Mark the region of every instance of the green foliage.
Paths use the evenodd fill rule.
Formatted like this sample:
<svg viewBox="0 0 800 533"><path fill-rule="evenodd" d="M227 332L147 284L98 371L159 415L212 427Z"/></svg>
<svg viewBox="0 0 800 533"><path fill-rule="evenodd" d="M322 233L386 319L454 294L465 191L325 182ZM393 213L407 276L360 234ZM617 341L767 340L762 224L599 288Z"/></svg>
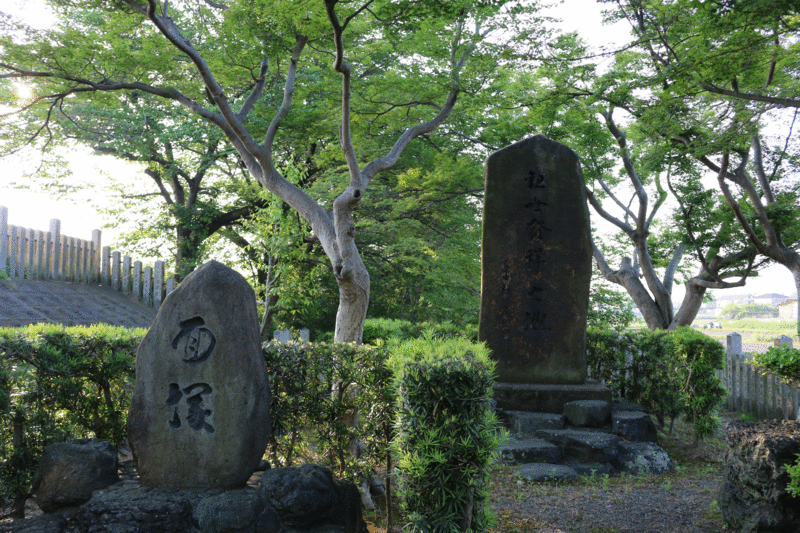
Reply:
<svg viewBox="0 0 800 533"><path fill-rule="evenodd" d="M722 319L735 320L749 318L778 318L779 312L776 307L765 304L752 303L744 304L727 304L718 317Z"/></svg>
<svg viewBox="0 0 800 533"><path fill-rule="evenodd" d="M614 394L640 404L656 416L660 426L664 427L667 418L674 419L682 413L694 423L696 439L705 438L714 433L717 421L714 412L718 403L724 398L726 392L716 374L716 370L724 367L724 349L718 342L689 328L680 328L671 332L640 330L621 333L607 330L590 329L587 333L588 364L590 377L604 381L612 390Z"/></svg>
<svg viewBox="0 0 800 533"><path fill-rule="evenodd" d="M751 361L758 366L788 380L800 381L800 349L793 348L787 345L783 345L779 347L771 347L764 353L757 353L753 355Z"/></svg>
<svg viewBox="0 0 800 533"><path fill-rule="evenodd" d="M477 342L477 324L468 324L461 327L450 322L434 323L429 322L415 323L400 319L370 318L365 321L363 343L368 344L374 344L381 340L386 342L393 341L402 341L419 338L426 335L433 338L442 339L453 337L457 337Z"/></svg>
<svg viewBox="0 0 800 533"><path fill-rule="evenodd" d="M393 418L392 374L386 365L386 351L380 347L345 344L291 343L266 343L263 347L267 370L270 377L272 431L267 452L274 466L290 466L296 462L308 461L312 443L317 447L316 451L337 474L356 481L360 475L373 470L386 457ZM353 455L350 450L357 441L363 445L362 453Z"/></svg>
<svg viewBox="0 0 800 533"><path fill-rule="evenodd" d="M410 521L409 530L419 532L486 531L496 521L489 506L487 488L489 469L495 458L494 453L507 436L497 431L498 421L491 408L494 362L490 360L485 346L458 339L435 341L429 337L390 344L392 367L394 371L397 394L397 436L391 445L398 458L397 468L402 504Z"/></svg>
<svg viewBox="0 0 800 533"><path fill-rule="evenodd" d="M93 437L105 439L119 446L126 441L125 423L130 397L129 388L133 382L135 352L145 332L101 325L65 328L59 325L39 325L16 329L0 329L0 425L2 429L0 440L0 494L18 499L25 497L43 449L48 444L76 438Z"/></svg>
<svg viewBox="0 0 800 533"><path fill-rule="evenodd" d="M787 492L796 498L800 498L800 454L798 454L796 462L792 465L786 465L785 468L790 477L790 482L787 486Z"/></svg>
<svg viewBox="0 0 800 533"><path fill-rule="evenodd" d="M587 323L589 327L605 329L622 330L628 328L635 317L631 300L626 294L610 288L601 282L598 277L594 277L590 291L590 304Z"/></svg>

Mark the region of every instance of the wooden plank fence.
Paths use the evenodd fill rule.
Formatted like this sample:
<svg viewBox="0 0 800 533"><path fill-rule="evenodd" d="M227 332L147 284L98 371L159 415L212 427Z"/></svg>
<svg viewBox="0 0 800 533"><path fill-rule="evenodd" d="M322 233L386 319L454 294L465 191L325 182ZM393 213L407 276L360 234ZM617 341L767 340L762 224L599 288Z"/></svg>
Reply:
<svg viewBox="0 0 800 533"><path fill-rule="evenodd" d="M742 337L737 333L732 333L727 335L725 368L718 373L729 394L725 402L725 408L740 413L747 413L760 419L777 419L800 420L800 387L796 384L786 383L778 376L750 364L751 355L742 352ZM776 345L792 344L792 340L785 335L775 341Z"/></svg>
<svg viewBox="0 0 800 533"><path fill-rule="evenodd" d="M130 256L121 256L120 251L113 251L107 246L101 246L101 230L93 230L91 240L83 240L61 235L61 221L52 218L48 232L25 228L8 224L8 208L0 205L0 274L4 273L10 278L50 281L73 282L107 286L150 307L158 308L166 295L174 289L177 283L174 277L165 278L164 261L156 260L152 266L146 266L140 261L131 261Z"/></svg>

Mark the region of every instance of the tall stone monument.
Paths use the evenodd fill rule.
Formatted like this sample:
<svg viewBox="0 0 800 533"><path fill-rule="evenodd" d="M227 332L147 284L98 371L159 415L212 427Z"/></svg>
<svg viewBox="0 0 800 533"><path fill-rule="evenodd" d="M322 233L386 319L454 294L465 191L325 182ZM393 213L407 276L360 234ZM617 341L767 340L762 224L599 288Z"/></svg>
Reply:
<svg viewBox="0 0 800 533"><path fill-rule="evenodd" d="M261 350L255 294L242 275L215 261L210 261L191 273L163 302L152 326L138 349L136 363L136 382L128 419L128 438L138 467L141 485L157 487L225 489L243 486L258 465L266 448L270 434L270 392L266 367Z"/></svg>
<svg viewBox="0 0 800 533"><path fill-rule="evenodd" d="M495 398L502 408L560 413L563 403L579 399L611 399L607 389L586 383L587 372L585 338L588 311L592 253L589 217L579 157L566 146L539 134L492 153L486 163L482 245L482 272L479 338L487 343L497 363L498 382L495 388Z"/></svg>

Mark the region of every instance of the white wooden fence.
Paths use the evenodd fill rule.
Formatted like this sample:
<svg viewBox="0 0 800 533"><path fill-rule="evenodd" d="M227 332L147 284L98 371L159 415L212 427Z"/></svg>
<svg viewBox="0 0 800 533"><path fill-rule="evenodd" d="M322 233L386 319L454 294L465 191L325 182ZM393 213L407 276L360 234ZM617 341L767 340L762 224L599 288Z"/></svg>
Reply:
<svg viewBox="0 0 800 533"><path fill-rule="evenodd" d="M726 355L726 364L724 369L718 374L729 393L724 405L727 409L741 413L747 413L760 419L777 419L800 420L800 387L796 384L785 383L780 377L749 364L750 354L742 353L742 337L737 333L727 334ZM783 336L775 343L792 345L792 341L789 337Z"/></svg>
<svg viewBox="0 0 800 533"><path fill-rule="evenodd" d="M131 261L130 256L121 256L120 251L111 251L109 246L101 247L101 230L93 230L91 240L83 240L61 235L61 222L57 219L51 219L49 231L45 232L8 224L8 209L0 205L0 276L4 273L11 278L51 281L76 282L108 286L151 307L158 308L166 295L175 288L176 282L173 276L165 279L164 262L157 259L152 266L144 266L141 261Z"/></svg>

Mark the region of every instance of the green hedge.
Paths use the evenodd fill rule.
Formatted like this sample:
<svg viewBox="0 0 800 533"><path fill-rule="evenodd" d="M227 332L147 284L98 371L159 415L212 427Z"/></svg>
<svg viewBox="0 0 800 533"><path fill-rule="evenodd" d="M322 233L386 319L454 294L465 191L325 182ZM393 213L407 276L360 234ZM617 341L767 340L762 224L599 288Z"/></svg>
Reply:
<svg viewBox="0 0 800 533"><path fill-rule="evenodd" d="M714 410L727 393L716 375L716 370L724 367L725 350L720 343L690 328L680 328L674 331L656 331L642 330L620 333L615 331L591 329L587 332L587 342L589 373L593 379L603 380L612 390L615 396L621 396L646 408L655 416L663 429L667 418L673 420L683 414L693 422L696 438L705 438L713 433L718 423Z"/></svg>
<svg viewBox="0 0 800 533"><path fill-rule="evenodd" d="M276 466L290 466L302 458L306 461L313 454L319 457L338 474L355 480L374 468L385 458L391 438L393 416L392 375L385 363L387 358L385 348L347 344L296 343L270 343L264 344L263 349L271 386L271 412L272 430L268 451L269 460ZM358 454L351 453L355 443L360 443Z"/></svg>
<svg viewBox="0 0 800 533"><path fill-rule="evenodd" d="M398 459L399 488L410 529L415 532L434 533L465 531L487 531L495 522L494 516L489 506L487 489L489 469L495 458L495 452L507 436L499 429L498 421L491 408L494 362L490 360L486 347L461 339L436 340L425 338L390 345L396 386L397 433L392 447Z"/></svg>
<svg viewBox="0 0 800 533"><path fill-rule="evenodd" d="M126 441L125 425L134 373L135 351L146 330L132 330L107 326L73 327L41 324L18 329L0 328L0 423L3 427L0 442L0 493L17 501L24 501L44 447L51 443L86 437L104 438L119 446Z"/></svg>
<svg viewBox="0 0 800 533"><path fill-rule="evenodd" d="M793 348L786 345L778 347L770 347L767 352L754 354L751 361L758 366L788 380L800 381L800 349Z"/></svg>

